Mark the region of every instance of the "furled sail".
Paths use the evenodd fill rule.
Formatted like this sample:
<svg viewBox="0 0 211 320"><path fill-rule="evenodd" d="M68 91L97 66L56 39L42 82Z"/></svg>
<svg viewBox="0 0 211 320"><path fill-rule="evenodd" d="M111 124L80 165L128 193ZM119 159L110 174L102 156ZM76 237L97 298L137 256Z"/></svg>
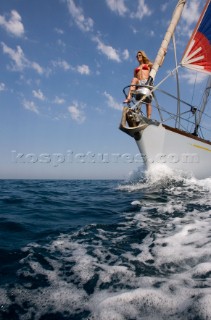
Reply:
<svg viewBox="0 0 211 320"><path fill-rule="evenodd" d="M186 0L178 0L178 1L169 26L167 31L161 44L161 46L158 52L155 60L149 75L148 83L150 84L155 78L157 72L159 67L162 65L167 49L168 46L175 29L181 16Z"/></svg>
<svg viewBox="0 0 211 320"><path fill-rule="evenodd" d="M211 73L211 0L208 0L201 15L194 31L186 48L182 58L181 65L188 68L202 72Z"/></svg>

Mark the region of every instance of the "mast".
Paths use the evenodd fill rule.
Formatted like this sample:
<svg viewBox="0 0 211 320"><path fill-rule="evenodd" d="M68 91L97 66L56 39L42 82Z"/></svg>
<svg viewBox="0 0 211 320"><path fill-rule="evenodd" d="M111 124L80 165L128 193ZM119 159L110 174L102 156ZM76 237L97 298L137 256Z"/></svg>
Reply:
<svg viewBox="0 0 211 320"><path fill-rule="evenodd" d="M155 78L157 72L159 67L162 63L164 59L167 49L168 46L175 29L178 23L182 13L186 0L179 0L173 14L169 27L162 42L161 46L159 50L156 58L153 65L149 75L148 82L150 84L152 83Z"/></svg>

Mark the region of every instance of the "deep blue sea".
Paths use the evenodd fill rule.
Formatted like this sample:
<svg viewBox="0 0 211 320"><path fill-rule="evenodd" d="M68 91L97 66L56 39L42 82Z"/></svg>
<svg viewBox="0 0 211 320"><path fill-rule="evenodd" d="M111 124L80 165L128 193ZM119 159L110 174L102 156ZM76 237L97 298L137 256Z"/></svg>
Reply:
<svg viewBox="0 0 211 320"><path fill-rule="evenodd" d="M52 180L0 180L0 320L136 320L140 319L159 320L176 319L207 320L211 318L211 178L199 180L159 172L150 176L139 175L129 181L89 180L56 181Z"/></svg>

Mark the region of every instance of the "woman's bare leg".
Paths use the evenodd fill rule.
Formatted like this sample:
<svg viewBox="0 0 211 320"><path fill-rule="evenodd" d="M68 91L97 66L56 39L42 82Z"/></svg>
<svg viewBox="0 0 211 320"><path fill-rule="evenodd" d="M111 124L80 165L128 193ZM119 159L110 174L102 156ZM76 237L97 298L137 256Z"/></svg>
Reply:
<svg viewBox="0 0 211 320"><path fill-rule="evenodd" d="M128 95L124 102L125 103L126 103L130 102L132 97L131 96L131 91L134 91L136 89L136 85L140 82L139 81L137 78L133 78L131 82L131 84Z"/></svg>
<svg viewBox="0 0 211 320"><path fill-rule="evenodd" d="M146 104L146 108L147 118L150 119L151 118L152 108L151 104Z"/></svg>

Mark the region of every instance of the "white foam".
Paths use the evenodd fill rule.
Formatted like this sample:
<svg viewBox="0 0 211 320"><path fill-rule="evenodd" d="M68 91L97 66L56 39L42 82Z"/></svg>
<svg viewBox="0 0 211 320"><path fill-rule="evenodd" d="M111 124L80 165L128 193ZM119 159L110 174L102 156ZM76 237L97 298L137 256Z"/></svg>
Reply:
<svg viewBox="0 0 211 320"><path fill-rule="evenodd" d="M137 200L135 200L131 202L131 205L136 206L140 206L141 204L141 202Z"/></svg>
<svg viewBox="0 0 211 320"><path fill-rule="evenodd" d="M1 310L10 305L10 301L6 294L5 290L1 288L0 289L0 306Z"/></svg>
<svg viewBox="0 0 211 320"><path fill-rule="evenodd" d="M171 201L165 204L162 204L162 206L158 207L157 210L159 213L172 213L176 211L183 212L184 212L185 208L184 202L179 202L181 201L175 203L174 201Z"/></svg>
<svg viewBox="0 0 211 320"><path fill-rule="evenodd" d="M153 164L155 165L151 166L150 167L147 171L146 169L145 175L147 179L151 184L156 183L159 181L169 179L174 179L175 177L175 172L167 166L162 164Z"/></svg>
<svg viewBox="0 0 211 320"><path fill-rule="evenodd" d="M117 189L119 190L131 192L141 190L147 189L146 188L149 186L145 183L146 182L141 180L140 182L135 182L137 183L131 182L130 182L126 184L119 185Z"/></svg>
<svg viewBox="0 0 211 320"><path fill-rule="evenodd" d="M199 315L200 319L211 319L211 309L210 305L211 297L211 293L207 293L206 296L204 291L204 296L203 293L203 292L201 293L203 296L198 299L199 300L195 302L195 306L194 307L197 312Z"/></svg>
<svg viewBox="0 0 211 320"><path fill-rule="evenodd" d="M202 179L200 180L196 179L193 177L189 179L186 179L185 181L185 185L188 186L189 186L196 189L198 188L199 191L206 191L211 192L211 178Z"/></svg>
<svg viewBox="0 0 211 320"><path fill-rule="evenodd" d="M192 272L192 276L196 278L196 277L200 277L204 276L205 277L207 273L210 273L209 278L210 276L210 281L211 279L211 262L205 262L207 263L202 263L198 264L195 268L193 268Z"/></svg>
<svg viewBox="0 0 211 320"><path fill-rule="evenodd" d="M130 192L141 190L143 190L149 187L164 186L170 182L177 183L181 183L186 186L191 188L193 192L194 191L206 191L211 192L211 178L201 179L197 179L193 176L182 171L173 170L164 164L154 164L147 170L143 172L143 167L134 170L127 182L123 184L119 185L118 190L124 190ZM172 186L174 193L179 192L179 187L175 190L174 186ZM180 191L183 192L183 186Z"/></svg>
<svg viewBox="0 0 211 320"><path fill-rule="evenodd" d="M108 266L104 264L103 265L101 264L102 271L100 274L100 281L103 283L111 282L113 279L114 277L117 281L118 278L120 282L125 282L125 281L133 278L134 274L132 271L128 270L129 269L125 266Z"/></svg>
<svg viewBox="0 0 211 320"><path fill-rule="evenodd" d="M54 256L59 255L58 259L48 259L48 263L52 266L52 270L45 269L41 264L34 260L32 249L27 248L31 253L26 257L24 269L19 271L19 275L24 274L27 262L32 270L31 276L46 275L50 286L36 289L17 286L13 292L17 304L22 305L24 301L30 301L31 306L21 320L33 318L37 320L43 315L49 312L67 312L74 314L87 309L91 314L89 320L107 320L146 319L155 320L172 318L176 320L178 317L186 319L192 307L192 313L197 315L204 319L209 319L211 314L210 298L211 288L195 287L206 279L211 271L210 247L209 241L210 233L210 219L201 220L196 218L198 212L193 212L191 217L179 218L171 218L168 226L161 224L160 233L154 238L151 233L142 241L141 245L135 242L131 244L131 249L117 257L100 245L95 245L93 252L88 253L88 245L74 241L69 237L64 235L60 237L47 248ZM137 275L134 269L134 262L151 266L148 262L149 258L153 262L152 266L159 270L168 263L174 266L168 269L168 275L161 271L160 275L142 276ZM83 286L88 281L97 274L98 278L93 293L88 295ZM65 276L62 270L67 269L70 262L74 264L71 270L73 276ZM143 219L148 226L151 218L142 212ZM120 238L113 237L113 247ZM112 265L108 263L106 258L109 253L110 257L109 262L113 261ZM4 304L8 304L7 299L0 298ZM104 230L102 242L107 238ZM133 254L135 249L140 250L139 254ZM108 285L109 289L102 289L103 285ZM4 290L0 297L5 297ZM161 223L160 219L153 224ZM210 260L202 263L202 259ZM117 282L118 287L114 288Z"/></svg>
<svg viewBox="0 0 211 320"><path fill-rule="evenodd" d="M99 293L97 298L93 303L93 318L101 320L114 319L148 319L166 319L175 313L184 309L184 296L179 296L175 299L175 295L170 295L161 291L157 289L134 289L136 290L124 291L116 294L108 293L107 297L104 292L103 296Z"/></svg>
<svg viewBox="0 0 211 320"><path fill-rule="evenodd" d="M211 252L210 248L211 230L211 212L206 206L211 205L211 179L197 180L193 178L177 177L168 172L162 173L157 176L142 180L135 184L123 185L122 190L128 192L147 189L148 194L155 191L159 198L161 187L165 187L165 198L154 202L138 200L130 201L132 206L141 206L123 214L124 219L115 231L102 228L95 229L90 226L73 235L62 235L44 247L34 244L23 249L26 255L21 261L18 275L26 278L24 286L15 285L13 291L16 303L21 306L25 301L29 301L30 306L20 320L31 319L38 320L46 313L67 312L74 317L78 312L86 310L90 312L89 320L105 320L148 319L152 320L167 319L185 319L197 317L203 320L211 318ZM11 302L6 293L6 289L0 289L0 301L5 309ZM46 263L52 267L48 268L36 259L40 248L46 252ZM47 285L33 289L33 280L40 276L46 279ZM147 231L147 236L140 240L139 235L144 237L143 231ZM90 237L94 229L95 235L95 240ZM91 293L86 292L90 285Z"/></svg>

